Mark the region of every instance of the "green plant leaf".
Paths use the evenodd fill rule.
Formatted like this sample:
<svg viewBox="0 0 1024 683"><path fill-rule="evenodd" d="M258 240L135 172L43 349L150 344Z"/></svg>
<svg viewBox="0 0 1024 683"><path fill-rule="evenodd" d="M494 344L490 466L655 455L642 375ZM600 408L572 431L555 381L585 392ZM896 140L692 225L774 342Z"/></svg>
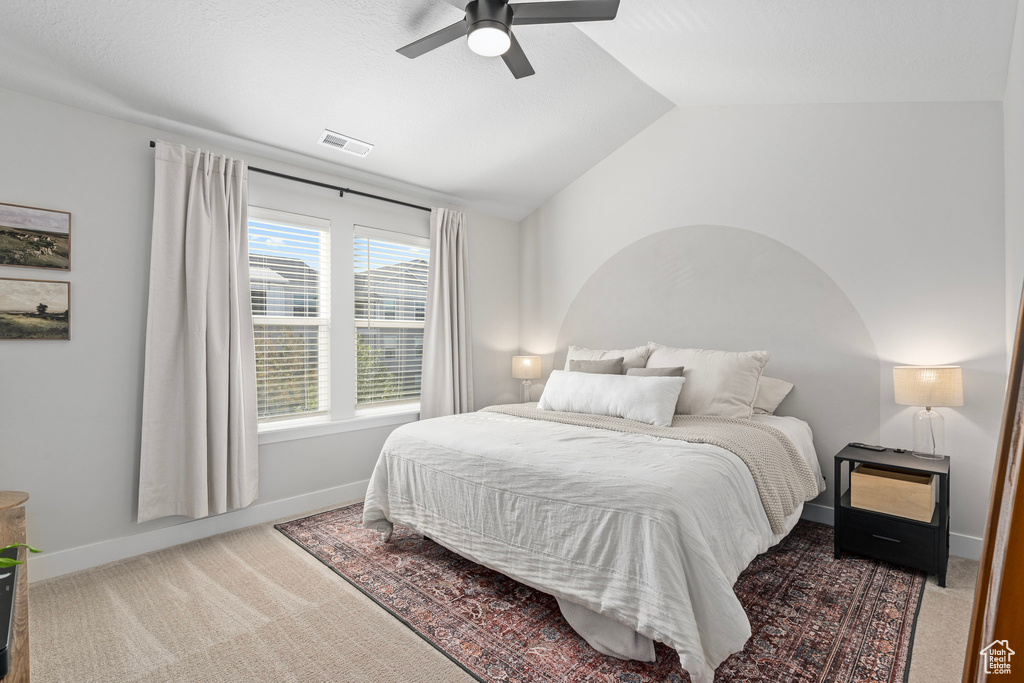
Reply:
<svg viewBox="0 0 1024 683"><path fill-rule="evenodd" d="M9 558L4 558L0 557L0 568L5 568L17 565L23 564L23 561L20 561Z"/></svg>
<svg viewBox="0 0 1024 683"><path fill-rule="evenodd" d="M24 543L16 543L0 548L0 552L10 549L23 547L27 549L33 553L38 553L42 552L42 551Z"/></svg>

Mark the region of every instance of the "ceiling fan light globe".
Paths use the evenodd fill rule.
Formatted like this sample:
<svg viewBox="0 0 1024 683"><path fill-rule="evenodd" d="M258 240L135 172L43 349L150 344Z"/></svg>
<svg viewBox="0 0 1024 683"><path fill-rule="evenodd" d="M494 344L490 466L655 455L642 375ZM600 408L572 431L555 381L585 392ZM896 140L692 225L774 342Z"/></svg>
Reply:
<svg viewBox="0 0 1024 683"><path fill-rule="evenodd" d="M476 26L471 29L467 37L468 46L476 54L487 57L497 57L508 51L511 45L511 40L508 29L495 22L487 22L482 26Z"/></svg>

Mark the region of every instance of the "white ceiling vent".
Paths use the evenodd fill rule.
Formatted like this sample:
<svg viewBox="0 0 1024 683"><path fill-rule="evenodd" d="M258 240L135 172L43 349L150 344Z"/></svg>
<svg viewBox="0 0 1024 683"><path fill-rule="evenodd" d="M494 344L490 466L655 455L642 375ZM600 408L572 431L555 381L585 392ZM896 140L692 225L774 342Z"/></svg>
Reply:
<svg viewBox="0 0 1024 683"><path fill-rule="evenodd" d="M346 152L361 157L366 157L373 148L372 144L360 141L333 131L325 129L318 140L319 144Z"/></svg>

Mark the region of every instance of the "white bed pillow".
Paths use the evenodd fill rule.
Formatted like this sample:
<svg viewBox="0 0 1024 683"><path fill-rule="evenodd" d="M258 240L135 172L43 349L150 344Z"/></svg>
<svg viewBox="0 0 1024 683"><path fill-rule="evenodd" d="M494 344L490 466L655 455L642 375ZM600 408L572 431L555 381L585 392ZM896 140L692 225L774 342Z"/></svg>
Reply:
<svg viewBox="0 0 1024 683"><path fill-rule="evenodd" d="M685 381L684 377L640 377L623 375L592 374L557 370L552 372L546 383L538 405L538 409L585 413L618 417L634 420L657 426L670 426L673 418L678 397Z"/></svg>
<svg viewBox="0 0 1024 683"><path fill-rule="evenodd" d="M780 379L773 378L761 375L753 407L753 414L772 415L794 386L793 384Z"/></svg>
<svg viewBox="0 0 1024 683"><path fill-rule="evenodd" d="M672 348L651 342L646 368L685 366L684 376L687 380L685 388L680 393L676 409L678 414L709 415L747 419L751 417L758 385L764 365L770 360L771 355L768 351L734 352L714 350Z"/></svg>
<svg viewBox="0 0 1024 683"><path fill-rule="evenodd" d="M569 346L564 370L569 371L571 360L600 360L623 357L623 374L631 368L645 367L650 350L648 346L644 345L633 349L615 350L597 350L573 346Z"/></svg>

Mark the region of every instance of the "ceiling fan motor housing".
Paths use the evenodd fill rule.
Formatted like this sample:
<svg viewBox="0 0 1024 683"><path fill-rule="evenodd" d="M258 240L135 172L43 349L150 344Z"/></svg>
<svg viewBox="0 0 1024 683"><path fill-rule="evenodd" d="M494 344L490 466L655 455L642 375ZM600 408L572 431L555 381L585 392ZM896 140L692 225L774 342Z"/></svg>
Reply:
<svg viewBox="0 0 1024 683"><path fill-rule="evenodd" d="M466 21L470 32L478 28L493 27L508 33L512 25L513 19L513 13L511 8L504 0L473 0L466 7Z"/></svg>

